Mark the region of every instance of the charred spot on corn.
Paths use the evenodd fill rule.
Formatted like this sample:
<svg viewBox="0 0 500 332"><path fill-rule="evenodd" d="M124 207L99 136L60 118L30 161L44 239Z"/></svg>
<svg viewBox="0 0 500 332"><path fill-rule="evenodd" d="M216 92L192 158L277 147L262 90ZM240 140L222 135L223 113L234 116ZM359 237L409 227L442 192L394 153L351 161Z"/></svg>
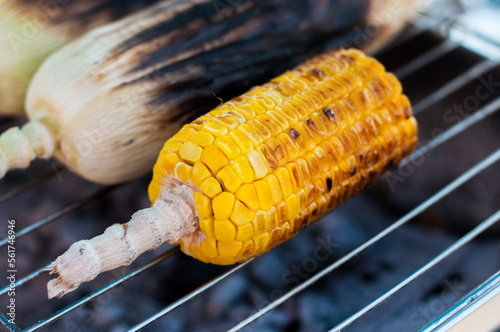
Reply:
<svg viewBox="0 0 500 332"><path fill-rule="evenodd" d="M291 136L295 139L297 139L300 135L300 134L296 129L292 128L290 131Z"/></svg>
<svg viewBox="0 0 500 332"><path fill-rule="evenodd" d="M329 119L337 124L338 124L338 120L334 112L331 108L327 107L326 106L323 110L323 112L328 118Z"/></svg>
<svg viewBox="0 0 500 332"><path fill-rule="evenodd" d="M328 177L326 180L326 183L328 191L331 191L332 189L333 183L332 179Z"/></svg>

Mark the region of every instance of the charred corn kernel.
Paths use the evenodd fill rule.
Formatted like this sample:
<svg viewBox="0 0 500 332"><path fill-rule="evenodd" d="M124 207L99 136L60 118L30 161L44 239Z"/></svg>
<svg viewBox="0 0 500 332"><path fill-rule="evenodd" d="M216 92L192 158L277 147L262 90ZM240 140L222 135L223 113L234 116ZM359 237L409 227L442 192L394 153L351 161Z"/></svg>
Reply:
<svg viewBox="0 0 500 332"><path fill-rule="evenodd" d="M287 157L286 152L282 145L282 144L278 139L274 138L265 143L274 158L275 159L278 166L282 166L286 165L287 161Z"/></svg>
<svg viewBox="0 0 500 332"><path fill-rule="evenodd" d="M219 220L215 219L214 224L214 232L215 236L218 241L228 242L234 240L236 235L236 226L229 220Z"/></svg>
<svg viewBox="0 0 500 332"><path fill-rule="evenodd" d="M236 239L240 241L246 241L251 239L255 234L255 232L254 227L252 223L246 223L248 224L238 225L237 228Z"/></svg>
<svg viewBox="0 0 500 332"><path fill-rule="evenodd" d="M268 242L269 242L270 237L268 233L263 233L254 237L253 239L255 246L255 251L261 253L266 251Z"/></svg>
<svg viewBox="0 0 500 332"><path fill-rule="evenodd" d="M224 192L219 195L213 199L212 204L213 208L213 212L215 216L215 218L220 219L229 219L233 210L233 207L235 202L235 198L233 194L226 192Z"/></svg>
<svg viewBox="0 0 500 332"><path fill-rule="evenodd" d="M212 216L208 218L204 218L200 219L199 225L202 232L209 238L215 238L214 225L214 220L213 216Z"/></svg>
<svg viewBox="0 0 500 332"><path fill-rule="evenodd" d="M192 174L192 171L193 167L181 162L177 164L174 169L175 175L183 181L185 182L189 182L191 178Z"/></svg>
<svg viewBox="0 0 500 332"><path fill-rule="evenodd" d="M164 156L162 163L163 166L166 172L167 172L173 175L175 167L181 160L178 155L171 153L173 154L168 154Z"/></svg>
<svg viewBox="0 0 500 332"><path fill-rule="evenodd" d="M257 210L259 207L259 200L257 194L257 193L253 184L243 184L238 190L235 194L237 199L238 199L252 210Z"/></svg>
<svg viewBox="0 0 500 332"><path fill-rule="evenodd" d="M254 172L254 178L256 179L260 179L265 176L268 172L268 168L261 154L255 150L252 150L254 151L250 151L247 155L247 158Z"/></svg>
<svg viewBox="0 0 500 332"><path fill-rule="evenodd" d="M270 130L259 121L257 120L253 120L249 121L250 124L258 133L264 140L270 139L272 134L271 134Z"/></svg>
<svg viewBox="0 0 500 332"><path fill-rule="evenodd" d="M202 153L201 158L202 162L211 170L212 174L216 174L220 169L228 164L228 160L219 148L213 145L208 145L210 146L205 147Z"/></svg>
<svg viewBox="0 0 500 332"><path fill-rule="evenodd" d="M254 229L255 229L256 233L260 233L264 231L265 230L267 215L267 213L263 211L259 211L255 213L255 215L253 221L252 221Z"/></svg>
<svg viewBox="0 0 500 332"><path fill-rule="evenodd" d="M266 229L271 230L277 227L277 212L276 207L272 206L267 212L268 215L266 221Z"/></svg>
<svg viewBox="0 0 500 332"><path fill-rule="evenodd" d="M236 173L232 167L228 166L225 166L217 175L217 179L222 185L224 189L232 193L236 192L240 186L241 186L242 182L240 178Z"/></svg>
<svg viewBox="0 0 500 332"><path fill-rule="evenodd" d="M240 177L242 183L250 183L254 181L254 172L249 163L247 159L243 156L238 157L232 161L231 165L234 170L239 177Z"/></svg>
<svg viewBox="0 0 500 332"><path fill-rule="evenodd" d="M214 139L213 135L207 132L201 131L197 131L192 135L190 136L189 140L193 143L202 147L205 147L213 143Z"/></svg>
<svg viewBox="0 0 500 332"><path fill-rule="evenodd" d="M179 165L186 169L193 163L191 181L200 191L194 197L196 210L200 218L200 229L206 237L181 238L181 248L196 257L217 264L232 264L262 253L293 236L301 229L363 188L369 181L378 177L387 167L397 163L416 146L417 124L411 114L411 107L406 96L402 95L400 84L394 76L386 74L382 66L355 50L340 50L326 53L275 79L271 83L251 90L239 98L234 99L189 125L196 132L183 131L180 138L165 146L161 156L162 161L154 167L155 176L148 190L152 198L156 197L166 174L178 173Z"/></svg>
<svg viewBox="0 0 500 332"><path fill-rule="evenodd" d="M194 163L198 161L200 161L202 151L203 151L202 147L199 146L191 142L185 142L179 150L179 154L181 158L187 161Z"/></svg>
<svg viewBox="0 0 500 332"><path fill-rule="evenodd" d="M206 166L200 162L194 163L192 177L192 181L194 185L200 187L204 180L205 180L212 176L210 172Z"/></svg>
<svg viewBox="0 0 500 332"><path fill-rule="evenodd" d="M254 213L242 203L238 200L236 200L234 205L232 214L231 214L230 218L237 226L242 225L250 223L253 219Z"/></svg>
<svg viewBox="0 0 500 332"><path fill-rule="evenodd" d="M235 143L233 139L228 136L223 136L219 137L215 140L214 145L220 148L222 152L226 155L229 160L233 159L239 155L240 154L240 150L237 144Z"/></svg>
<svg viewBox="0 0 500 332"><path fill-rule="evenodd" d="M260 181L256 181L254 182L254 186L256 191L259 202L260 208L265 211L268 211L272 206L273 208L273 200L269 186L265 181L261 180Z"/></svg>
<svg viewBox="0 0 500 332"><path fill-rule="evenodd" d="M243 246L242 242L238 241L234 241L230 242L218 242L218 252L220 256L224 257L228 257L234 259L234 257L237 257Z"/></svg>
<svg viewBox="0 0 500 332"><path fill-rule="evenodd" d="M214 239L212 238L208 238L202 241L201 248L205 256L210 259L210 258L214 258L218 256L217 243L218 242Z"/></svg>
<svg viewBox="0 0 500 332"><path fill-rule="evenodd" d="M209 177L208 179L204 180L200 186L199 187L202 192L208 196L208 197L213 198L222 192L222 189L220 183L213 177Z"/></svg>
<svg viewBox="0 0 500 332"><path fill-rule="evenodd" d="M250 240L243 241L242 244L242 248L239 254L239 256L243 256L244 257L248 256L250 257L254 255L255 251L255 245L253 241L253 240L248 239Z"/></svg>
<svg viewBox="0 0 500 332"><path fill-rule="evenodd" d="M212 215L213 214L212 205L212 200L200 192L195 192L193 195L196 211L201 218L206 218Z"/></svg>
<svg viewBox="0 0 500 332"><path fill-rule="evenodd" d="M277 139L280 141L281 145L285 152L287 156L287 162L290 162L296 159L298 151L294 141L290 135L283 133L282 133L277 136Z"/></svg>

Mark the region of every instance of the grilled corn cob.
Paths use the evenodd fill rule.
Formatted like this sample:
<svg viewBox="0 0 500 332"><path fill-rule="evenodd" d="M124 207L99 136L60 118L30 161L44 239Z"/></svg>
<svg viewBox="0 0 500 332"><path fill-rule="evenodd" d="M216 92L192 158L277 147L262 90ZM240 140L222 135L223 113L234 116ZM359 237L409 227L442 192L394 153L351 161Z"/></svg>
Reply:
<svg viewBox="0 0 500 332"><path fill-rule="evenodd" d="M2 0L0 4L0 71L0 113L11 115L23 115L25 94L29 83L36 70L46 57L68 42L80 36L90 29L118 19L136 10L150 5L158 0L117 1L113 0L55 1Z"/></svg>
<svg viewBox="0 0 500 332"><path fill-rule="evenodd" d="M59 273L59 277L49 282L49 297L60 296L74 289L82 282L93 279L100 272L128 264L144 251L155 249L164 242L179 243L184 252L204 262L218 264L233 264L263 253L292 237L300 230L359 191L411 152L417 143L417 125L408 99L403 93L399 81L375 60L354 49L341 49L318 56L262 86L255 87L240 97L233 99L187 125L165 143L155 165L149 195L153 206L135 213L128 224L114 224L102 235L90 240L77 242L52 264L52 273Z"/></svg>
<svg viewBox="0 0 500 332"><path fill-rule="evenodd" d="M377 25L382 32L363 39L363 46L377 46L387 39L386 31L396 31L408 16L399 12L386 22L368 19L378 13L372 11L389 5L385 2L369 0L343 1L291 0L264 0L244 1L236 7L229 6L215 7L212 0L171 1L163 2L136 15L93 31L50 57L39 70L30 87L27 99L27 113L31 121L21 129L11 129L0 138L0 177L9 169L27 167L34 158L47 158L53 155L75 172L92 181L109 184L121 182L140 176L150 170L163 143L185 123L208 111L219 102L212 94L212 90L221 97L233 97L255 84L262 83L330 45L359 43L358 33L370 25Z"/></svg>

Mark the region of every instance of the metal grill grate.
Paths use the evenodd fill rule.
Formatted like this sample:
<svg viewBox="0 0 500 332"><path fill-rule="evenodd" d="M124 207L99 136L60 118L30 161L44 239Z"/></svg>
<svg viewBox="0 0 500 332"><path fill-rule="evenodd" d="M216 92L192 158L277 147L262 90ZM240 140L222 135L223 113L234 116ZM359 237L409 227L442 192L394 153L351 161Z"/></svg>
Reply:
<svg viewBox="0 0 500 332"><path fill-rule="evenodd" d="M232 327L229 331L236 331L244 328L323 278L404 225L452 193L458 188L500 160L500 146L493 153L478 162L389 226L347 254L258 310ZM350 325L454 253L489 228L500 219L500 209L419 269L356 312L333 327L331 331L338 331ZM436 90L421 96L413 108L417 118L424 113L483 74L493 71L500 71L497 62L483 58L471 66L463 68L451 79L444 83ZM83 297L33 325L22 329L26 331L35 331L48 326L57 320L78 308L91 302L104 294L134 278L140 278L142 273L179 253L179 247L174 247L139 267L132 270L88 295ZM439 135L421 146L398 167L401 169L433 151L443 144L464 132L500 110L500 97L497 97ZM451 55L455 60L468 52L446 39L440 39L435 43L436 37L429 37L433 40L433 45L392 71L403 81L419 71L426 71L429 66ZM224 280L260 258L256 258L235 266L174 302L150 317L138 323L129 331L137 331L160 319L169 313L208 290L214 288ZM84 198L66 206L26 227L16 232L18 240L31 233L39 231L42 227L71 212L79 209L89 203L100 200L111 191L119 191L123 186L101 188ZM380 57L401 57L407 45L428 37L430 33L414 27L409 29L407 35L382 53ZM11 190L0 196L0 204L4 204L26 191L37 188L40 184L56 176L58 172L50 171ZM43 266L15 282L16 287L20 287L43 274L47 266ZM0 323L9 331L20 331L21 327L9 324L7 316L0 315ZM8 292L9 286L0 289L0 296L4 296ZM0 246L6 246L8 238L0 239Z"/></svg>

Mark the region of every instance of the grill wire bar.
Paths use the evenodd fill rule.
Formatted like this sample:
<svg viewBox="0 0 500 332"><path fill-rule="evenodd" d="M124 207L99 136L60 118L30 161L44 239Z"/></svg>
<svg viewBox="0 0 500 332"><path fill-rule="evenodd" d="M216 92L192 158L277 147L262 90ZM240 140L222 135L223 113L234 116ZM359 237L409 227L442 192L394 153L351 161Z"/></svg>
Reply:
<svg viewBox="0 0 500 332"><path fill-rule="evenodd" d="M43 218L32 224L22 229L16 233L16 238L18 239L28 234L49 223L81 207L98 199L108 193L117 188L119 186L109 186L101 189L92 194L69 205L51 214L45 218ZM0 247L1 247L7 244L9 240L8 236L0 240Z"/></svg>
<svg viewBox="0 0 500 332"><path fill-rule="evenodd" d="M500 210L499 210L447 249L423 266L411 275L385 293L365 307L350 317L341 324L330 330L332 332L337 332L342 330L386 300L397 292L422 275L459 249L471 241L476 237L495 224L500 218Z"/></svg>
<svg viewBox="0 0 500 332"><path fill-rule="evenodd" d="M394 224L355 250L362 248L358 253L367 248L445 196L492 164L500 159L500 149L479 163L399 220ZM26 331L35 331L48 325L70 312L94 299L104 293L143 272L179 252L179 247L174 247L142 266L108 284L100 289L59 311L49 317L26 329ZM402 167L443 143L496 111L500 108L500 97L452 127L410 155L399 167ZM415 114L419 113L492 68L498 64L490 60L484 60L474 66L419 102L414 106ZM169 312L210 288L251 262L253 259L236 266L176 301L161 311L133 327L130 331L136 331L148 325ZM229 331L235 331L249 324L310 285L323 276L316 277L329 269L324 276L347 261L346 257L356 255L354 251L349 254L280 298L233 327ZM400 76L407 76L456 48L456 45L445 41L395 71ZM93 194L62 209L38 221L19 232L21 236L27 234L52 221L102 196L116 187L106 187ZM42 175L5 194L0 197L0 204L17 195L50 179L54 175L46 174ZM16 286L22 285L43 273L48 266L45 266L18 280ZM18 331L20 327L9 325L4 315L0 314L0 324L10 331ZM481 224L490 223L493 216L498 220L500 210ZM0 296L5 294L9 287L4 287L0 292ZM407 281L413 275L403 281L408 283L415 279ZM5 245L2 239L0 246ZM419 212L413 216L409 214Z"/></svg>
<svg viewBox="0 0 500 332"><path fill-rule="evenodd" d="M98 290L87 296L62 309L44 320L42 320L30 327L24 330L26 332L39 330L72 311L89 302L104 293L127 281L132 278L174 255L180 252L180 248L176 246L166 252L140 267L117 279Z"/></svg>
<svg viewBox="0 0 500 332"><path fill-rule="evenodd" d="M387 228L340 259L294 288L266 306L228 330L229 331L237 331L241 329L264 315L284 302L288 299L299 293L345 263L408 222L434 204L451 193L456 189L493 164L500 160L500 147L497 151L467 171L404 216Z"/></svg>

